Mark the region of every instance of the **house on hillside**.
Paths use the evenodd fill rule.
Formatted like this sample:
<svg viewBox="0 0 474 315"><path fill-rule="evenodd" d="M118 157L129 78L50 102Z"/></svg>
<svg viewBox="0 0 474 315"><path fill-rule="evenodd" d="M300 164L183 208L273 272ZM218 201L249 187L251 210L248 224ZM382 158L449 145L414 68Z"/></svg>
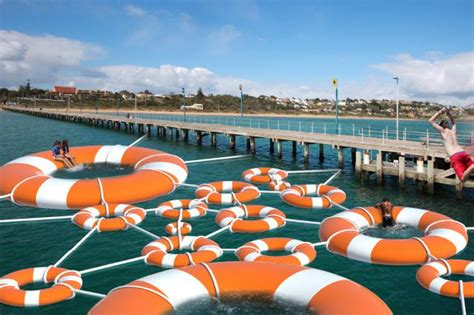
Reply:
<svg viewBox="0 0 474 315"><path fill-rule="evenodd" d="M74 87L55 86L54 86L53 90L50 92L55 93L56 93L60 96L65 95L73 95L77 94L77 89Z"/></svg>

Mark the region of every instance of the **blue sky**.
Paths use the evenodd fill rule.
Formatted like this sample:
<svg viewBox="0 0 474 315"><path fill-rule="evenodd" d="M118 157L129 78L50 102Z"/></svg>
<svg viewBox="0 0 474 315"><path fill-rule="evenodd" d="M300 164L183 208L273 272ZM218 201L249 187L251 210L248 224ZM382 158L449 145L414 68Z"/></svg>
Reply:
<svg viewBox="0 0 474 315"><path fill-rule="evenodd" d="M474 2L461 0L397 1L356 0L352 1L130 1L62 1L0 0L0 86L16 87L30 77L37 86L49 87L54 84L73 85L86 88L143 90L147 88L157 93L179 90L182 85L192 90L202 86L205 93L238 93L238 84L242 83L249 94L269 94L300 97L330 97L333 93L330 82L333 77L339 78L341 97L394 98L394 74L400 77L401 96L405 98L437 101L457 105L474 103Z"/></svg>

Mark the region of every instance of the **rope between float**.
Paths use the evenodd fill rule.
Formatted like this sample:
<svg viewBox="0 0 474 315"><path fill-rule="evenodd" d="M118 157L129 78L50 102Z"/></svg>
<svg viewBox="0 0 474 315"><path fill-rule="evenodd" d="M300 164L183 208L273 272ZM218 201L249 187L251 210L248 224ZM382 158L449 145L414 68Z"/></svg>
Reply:
<svg viewBox="0 0 474 315"><path fill-rule="evenodd" d="M134 258L128 259L121 261L116 262L103 265L91 268L80 271L78 271L81 275L94 272L99 271L118 266L134 262L142 260L146 259L145 258L145 256L140 256Z"/></svg>
<svg viewBox="0 0 474 315"><path fill-rule="evenodd" d="M105 206L106 213L106 217L108 217L110 213L108 204L105 199L104 192L101 179L98 176L97 181L98 179L98 184L100 193L101 203L102 204Z"/></svg>
<svg viewBox="0 0 474 315"><path fill-rule="evenodd" d="M226 226L221 228L205 236L205 238L209 238L214 236L232 227L230 226L232 225L228 225Z"/></svg>
<svg viewBox="0 0 474 315"><path fill-rule="evenodd" d="M92 229L77 243L56 262L53 266L56 267L60 264L71 254L81 245L97 230L97 226Z"/></svg>
<svg viewBox="0 0 474 315"><path fill-rule="evenodd" d="M80 294L87 296L93 297L101 299L106 297L106 295L94 292L82 290L74 289L73 287L72 291L75 293Z"/></svg>
<svg viewBox="0 0 474 315"><path fill-rule="evenodd" d="M160 239L160 237L144 229L133 224L129 224L128 222L128 226L137 230L138 231L139 231L155 239Z"/></svg>
<svg viewBox="0 0 474 315"><path fill-rule="evenodd" d="M466 315L466 309L464 295L463 281L461 280L459 280L459 290L460 294L459 295L459 299L461 300L462 314L462 315Z"/></svg>
<svg viewBox="0 0 474 315"><path fill-rule="evenodd" d="M209 274L215 290L216 295L215 297L218 302L220 298L220 290L216 279L214 275L214 274L209 266L205 263L201 263L201 265L203 265Z"/></svg>

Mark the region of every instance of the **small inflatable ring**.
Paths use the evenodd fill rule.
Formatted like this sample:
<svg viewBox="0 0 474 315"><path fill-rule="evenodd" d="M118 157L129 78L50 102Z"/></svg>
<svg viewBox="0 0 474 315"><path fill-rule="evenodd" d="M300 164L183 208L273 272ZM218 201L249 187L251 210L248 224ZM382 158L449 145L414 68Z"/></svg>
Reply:
<svg viewBox="0 0 474 315"><path fill-rule="evenodd" d="M77 271L69 270L52 266L47 267L39 267L20 270L6 275L0 279L0 303L21 307L34 307L53 304L75 297L73 289L78 290L82 287L82 279L80 275ZM53 286L49 288L37 290L23 290L19 288L29 284L41 282L48 283L54 282Z"/></svg>
<svg viewBox="0 0 474 315"><path fill-rule="evenodd" d="M230 232L251 233L257 233L272 230L284 226L286 223L286 215L281 211L275 208L261 205L243 205L220 210L215 219L218 225L222 227L230 225ZM247 218L250 217L259 217L264 218L259 220L244 220L241 218Z"/></svg>
<svg viewBox="0 0 474 315"><path fill-rule="evenodd" d="M204 199L207 203L214 204L229 205L237 203L245 203L256 199L261 196L259 189L255 186L244 182L232 181L222 181L218 182L214 182L200 185L195 192L196 197L200 199Z"/></svg>
<svg viewBox="0 0 474 315"><path fill-rule="evenodd" d="M383 220L381 210L375 207L357 208L339 213L324 220L320 225L319 236L321 241L327 241L327 247L329 251L353 259L369 263L393 265L404 265L423 264L433 257L446 259L462 251L468 243L468 236L465 226L461 223L439 213L421 209L397 206L392 209L392 216L395 223L409 225L423 232L424 236L419 238L415 237L410 239L385 239L367 236L360 232L370 226L381 224Z"/></svg>
<svg viewBox="0 0 474 315"><path fill-rule="evenodd" d="M247 181L258 184L263 184L268 183L272 181L281 181L287 178L288 174L286 171L276 168L262 167L260 168L254 168L246 170L242 174L242 178Z"/></svg>
<svg viewBox="0 0 474 315"><path fill-rule="evenodd" d="M178 235L178 222L173 222L166 225L165 230L169 235ZM192 230L192 225L186 222L180 222L180 231L181 235L185 235L189 234Z"/></svg>
<svg viewBox="0 0 474 315"><path fill-rule="evenodd" d="M136 280L125 285L114 289L89 311L88 315L119 314L141 314L145 315L160 314L169 314L174 312L186 303L192 303L198 299L206 303L215 301L241 298L246 300L250 296L255 297L260 301L266 303L273 303L287 310L288 305L292 305L291 313L347 314L388 315L392 313L389 307L376 295L366 288L352 281L332 273L312 268L283 264L251 262L229 261L207 264L203 264L158 272Z"/></svg>
<svg viewBox="0 0 474 315"><path fill-rule="evenodd" d="M303 266L309 264L315 259L317 254L315 249L310 243L290 238L264 238L266 239L255 240L247 243L237 249L235 253L239 260L244 261L270 262L275 263L280 263ZM282 250L291 252L291 255L281 256L268 256L260 254L263 251L282 251Z"/></svg>
<svg viewBox="0 0 474 315"><path fill-rule="evenodd" d="M54 160L50 151L46 151L18 158L0 167L0 195L10 195L10 200L16 204L32 207L55 209L82 209L91 205L101 204L102 202L131 204L150 200L173 192L178 185L186 180L188 173L187 166L180 157L160 151L147 148L122 146L123 145L107 145L103 146L70 147L70 151L75 157L78 164L109 164L135 168L134 172L126 175L96 179L65 179L55 178L51 176L54 172L65 167L63 162ZM133 185L134 189L130 189Z"/></svg>
<svg viewBox="0 0 474 315"><path fill-rule="evenodd" d="M462 275L474 276L474 262L466 260L443 260L441 261L434 261L426 264L419 268L416 274L417 281L424 288L441 295L453 297L460 297L459 282L455 281L449 281L442 278L440 276L453 274ZM474 298L474 281L463 282L463 292L465 298Z"/></svg>
<svg viewBox="0 0 474 315"><path fill-rule="evenodd" d="M296 207L312 209L332 208L332 203L341 204L346 200L346 195L343 191L336 187L320 184L310 184L308 185L295 185L281 192L280 195L281 199L288 204ZM306 197L310 194L317 194L318 197Z"/></svg>
<svg viewBox="0 0 474 315"><path fill-rule="evenodd" d="M215 242L202 236L184 236L181 240L181 249L186 250L193 250L193 253L175 254L170 254L168 252L179 248L178 236L172 236L170 237L164 237L154 241L145 246L142 251L142 255L146 255L146 263L165 268L175 268L197 264L204 262L210 262L221 256L223 252L219 245Z"/></svg>
<svg viewBox="0 0 474 315"><path fill-rule="evenodd" d="M133 225L137 225L143 221L146 215L144 209L132 205L124 204L110 204L108 205L99 205L82 209L72 217L72 222L83 229L90 230L97 226L99 232L124 230L127 229L129 224ZM115 217L109 219L110 215Z"/></svg>
<svg viewBox="0 0 474 315"><path fill-rule="evenodd" d="M196 217L200 217L206 215L208 207L204 202L194 199L195 200L187 199L183 199L179 200L173 200L162 203L158 207L155 212L156 214L166 218L178 220L180 216L180 212L182 212L182 219L188 219Z"/></svg>
<svg viewBox="0 0 474 315"><path fill-rule="evenodd" d="M271 181L268 185L269 189L273 191L282 191L291 187L291 185L289 182L283 181Z"/></svg>

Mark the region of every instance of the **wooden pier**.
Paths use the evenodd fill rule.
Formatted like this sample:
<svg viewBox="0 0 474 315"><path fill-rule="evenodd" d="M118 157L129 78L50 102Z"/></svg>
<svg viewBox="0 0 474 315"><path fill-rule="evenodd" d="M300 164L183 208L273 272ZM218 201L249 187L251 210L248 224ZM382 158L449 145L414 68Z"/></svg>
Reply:
<svg viewBox="0 0 474 315"><path fill-rule="evenodd" d="M31 108L4 106L4 110L54 119L131 132L147 133L150 137L154 131L158 136L164 137L168 135L188 142L190 132L194 133L196 144L202 144L203 136L210 136L211 146L217 146L217 134L227 135L230 148L236 148L236 137L245 137L249 152L256 153L256 139L268 139L270 154L274 153L276 147L278 159L283 157L282 143L286 141L292 141L292 154L295 158L299 146L303 148L304 163L309 162L310 152L310 146L318 145L319 157L320 162L324 160L324 145L329 145L332 149L337 150L339 168L344 168L344 150L351 150L351 160L357 174L363 177L368 177L371 172L376 174L377 182L382 183L384 175L398 176L400 184L403 188L406 177L418 182L419 187L426 186L429 193L434 193L434 183L455 186L458 197L462 196L462 188L474 188L474 183L473 179L463 183L455 175L452 169L435 168L436 165L443 163L447 156L442 146L413 141L373 138L361 136L330 134L233 126L218 124L192 123L188 122L151 119L132 118L106 113L100 113L94 114L69 111L41 110ZM405 158L409 156L417 158L416 165L411 166L406 164ZM386 162L385 154L395 154L398 158L393 162ZM376 159L369 158L375 153Z"/></svg>

